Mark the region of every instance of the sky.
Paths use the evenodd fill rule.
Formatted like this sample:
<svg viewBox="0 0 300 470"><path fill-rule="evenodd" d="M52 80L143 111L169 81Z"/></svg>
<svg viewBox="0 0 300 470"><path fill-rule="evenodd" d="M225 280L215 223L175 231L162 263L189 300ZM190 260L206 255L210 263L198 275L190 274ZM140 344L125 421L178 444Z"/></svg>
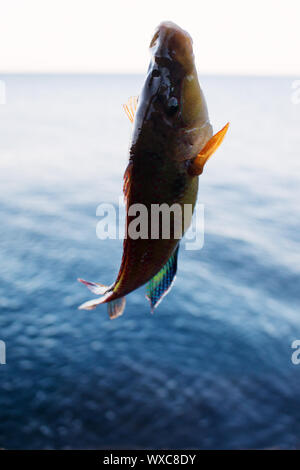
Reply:
<svg viewBox="0 0 300 470"><path fill-rule="evenodd" d="M18 72L73 73L144 73L147 68L149 60L148 46L156 26L163 20L174 21L189 32L193 39L197 67L202 73L215 74L289 75L300 76L300 0L149 0L0 0L0 73Z"/></svg>

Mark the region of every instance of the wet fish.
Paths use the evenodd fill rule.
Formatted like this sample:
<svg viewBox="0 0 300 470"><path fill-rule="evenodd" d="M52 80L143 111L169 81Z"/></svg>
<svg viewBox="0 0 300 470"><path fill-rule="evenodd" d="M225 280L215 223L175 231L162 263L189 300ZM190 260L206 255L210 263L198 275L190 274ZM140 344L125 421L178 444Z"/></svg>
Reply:
<svg viewBox="0 0 300 470"><path fill-rule="evenodd" d="M205 99L199 84L195 66L191 36L173 22L163 22L158 27L150 44L151 59L148 71L141 94L138 99L132 98L124 108L129 118L133 123L133 132L128 165L124 177L124 194L127 208L126 227L121 266L116 281L110 286L78 279L99 297L84 303L78 308L90 310L103 303L107 303L109 316L114 318L122 314L125 307L125 296L147 282L146 290L152 311L171 288L176 273L179 242L177 230L178 222L183 224L183 233L190 225L192 213L184 220L184 210L176 219L176 214L170 218L170 237L165 237L160 226L154 226L152 208L165 203L170 207L176 204L183 209L185 204L190 204L193 210L196 201L198 186L198 176L202 173L204 165L223 140L229 124L213 136ZM147 218L142 221L148 228L148 237L132 238L130 234L130 228L138 216L130 209L141 203L147 210Z"/></svg>

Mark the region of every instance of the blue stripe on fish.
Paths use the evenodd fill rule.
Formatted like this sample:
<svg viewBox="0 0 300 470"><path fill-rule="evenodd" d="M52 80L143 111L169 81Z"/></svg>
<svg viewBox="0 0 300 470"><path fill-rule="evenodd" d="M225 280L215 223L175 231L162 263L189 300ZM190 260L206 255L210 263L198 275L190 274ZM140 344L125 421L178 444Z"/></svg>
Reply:
<svg viewBox="0 0 300 470"><path fill-rule="evenodd" d="M177 268L177 260L179 248L179 244L167 262L159 272L147 283L146 288L146 296L150 302L151 308L151 312L153 313L155 308L156 308L165 295L169 292L175 279Z"/></svg>

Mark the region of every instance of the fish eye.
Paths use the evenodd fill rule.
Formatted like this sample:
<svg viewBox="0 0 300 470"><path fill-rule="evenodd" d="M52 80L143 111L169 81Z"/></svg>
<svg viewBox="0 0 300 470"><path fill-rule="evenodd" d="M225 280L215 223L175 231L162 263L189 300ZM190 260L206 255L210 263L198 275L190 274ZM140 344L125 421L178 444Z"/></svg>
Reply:
<svg viewBox="0 0 300 470"><path fill-rule="evenodd" d="M160 73L158 69L154 69L152 72L152 77L155 78L160 76Z"/></svg>
<svg viewBox="0 0 300 470"><path fill-rule="evenodd" d="M171 97L168 102L168 106L167 111L170 116L176 114L179 108L178 100L174 97Z"/></svg>

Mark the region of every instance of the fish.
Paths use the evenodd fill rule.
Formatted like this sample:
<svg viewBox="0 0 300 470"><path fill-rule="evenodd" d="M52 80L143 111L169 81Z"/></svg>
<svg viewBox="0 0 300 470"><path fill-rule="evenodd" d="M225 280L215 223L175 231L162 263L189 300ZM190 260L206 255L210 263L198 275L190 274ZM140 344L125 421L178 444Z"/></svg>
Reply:
<svg viewBox="0 0 300 470"><path fill-rule="evenodd" d="M192 39L188 33L173 22L165 21L157 27L150 44L151 60L140 96L130 98L124 109L133 126L128 164L124 177L124 196L126 204L126 224L121 265L115 282L109 286L94 282L78 279L98 297L83 303L78 309L91 310L106 302L110 319L119 317L125 309L125 297L130 293L146 283L146 296L150 303L152 313L171 288L175 279L180 240L190 224L197 197L199 176L208 160L222 142L228 129L229 123L214 135L209 119L205 98L199 83L193 51ZM174 212L170 217L169 237L164 236L162 229L153 219L152 208L162 206L172 208L174 204L183 209L187 204L192 208L190 215L184 219L184 210L178 215ZM130 228L134 222L137 226L136 213L131 210L139 205L147 209L143 222L148 228L148 236L131 236ZM184 224L181 235L176 232L178 224Z"/></svg>

